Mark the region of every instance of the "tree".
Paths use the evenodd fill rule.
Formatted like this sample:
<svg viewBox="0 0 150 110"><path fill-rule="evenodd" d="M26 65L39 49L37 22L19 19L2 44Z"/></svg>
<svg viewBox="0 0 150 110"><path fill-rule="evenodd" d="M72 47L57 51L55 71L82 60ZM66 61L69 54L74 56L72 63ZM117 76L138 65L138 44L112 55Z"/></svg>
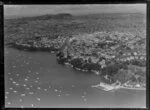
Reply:
<svg viewBox="0 0 150 110"><path fill-rule="evenodd" d="M83 63L83 62L81 58L77 58L72 60L71 61L70 63L75 67L76 67L80 68Z"/></svg>
<svg viewBox="0 0 150 110"><path fill-rule="evenodd" d="M112 78L114 82L118 80L119 81L122 83L124 83L130 80L133 76L130 74L128 74L128 70L121 69L116 73L118 74L114 74L114 76Z"/></svg>
<svg viewBox="0 0 150 110"><path fill-rule="evenodd" d="M115 74L117 74L118 70L123 67L122 66L121 64L113 63L115 64L111 64L106 67L102 69L102 73L105 75L106 74L112 76Z"/></svg>

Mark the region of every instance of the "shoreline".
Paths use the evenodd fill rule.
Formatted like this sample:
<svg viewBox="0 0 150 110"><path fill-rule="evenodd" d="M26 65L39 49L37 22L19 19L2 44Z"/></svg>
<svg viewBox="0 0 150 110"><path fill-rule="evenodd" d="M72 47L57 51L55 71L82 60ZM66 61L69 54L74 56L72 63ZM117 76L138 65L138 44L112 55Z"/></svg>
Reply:
<svg viewBox="0 0 150 110"><path fill-rule="evenodd" d="M95 70L89 70L91 71L83 69L82 69L75 67L71 64L69 62L65 62L67 63L64 63L64 65L69 66L74 69L82 72L90 72L95 74L96 75L100 75L100 72Z"/></svg>
<svg viewBox="0 0 150 110"><path fill-rule="evenodd" d="M129 89L129 90L146 90L146 88L143 87L127 87L127 86L131 86L126 84L126 83L130 81L127 81L126 83L123 84L118 86L111 86L115 88L111 90L107 90L107 87L106 88L101 87L103 88L103 90L105 90L105 91L112 91L112 90L117 90L117 89ZM97 75L100 75L100 72L99 71L91 70L92 71L84 70L84 69L77 68L70 64L70 63L67 62L67 63L64 63L65 65L69 66L75 69L75 70L82 71L82 72L91 72ZM98 84L98 85L95 85L96 88L99 88L101 86ZM110 85L110 84L107 84ZM93 87L94 87L94 84ZM103 82L102 82L103 83ZM131 85L132 86L132 85Z"/></svg>
<svg viewBox="0 0 150 110"><path fill-rule="evenodd" d="M125 87L124 84L122 86L120 82L120 85L116 85L104 83L105 82L99 82L101 83L97 85L93 85L90 87L94 88L103 89L101 90L107 91L111 91L120 89L124 89L135 90L146 90L146 88L142 87Z"/></svg>
<svg viewBox="0 0 150 110"><path fill-rule="evenodd" d="M146 90L146 88L130 88L122 86L120 86L120 89L124 89L137 90Z"/></svg>
<svg viewBox="0 0 150 110"><path fill-rule="evenodd" d="M4 45L8 48L12 48L15 49L22 51L34 52L38 51L43 52L48 52L52 54L57 54L55 53L59 50L58 49L54 49L41 47L37 48L38 47L28 47L20 45L13 44Z"/></svg>
<svg viewBox="0 0 150 110"><path fill-rule="evenodd" d="M92 70L82 69L84 68L79 68L75 66L69 62L67 61L62 62L63 65L69 66L74 69L78 71L85 72L89 72L93 73L98 76L99 75L101 75L101 71ZM138 87L140 88L136 88L132 87L134 88L130 87L126 87L129 85L123 85L125 84L118 86L114 87L116 86L109 87L113 89L108 90L110 89L108 88L103 86L103 88L102 86L103 90L108 91L120 89L124 89L137 90L146 90L146 88L142 88ZM57 51L50 50L48 51L52 54L57 54ZM9 46L12 48L18 49L18 48L15 47L17 46ZM62 59L58 57L57 59L56 57L56 60L60 60ZM41 47L40 49L34 50L36 51L40 51ZM19 50L23 50L21 49L24 47L20 47L22 48L19 48ZM100 86L97 86L98 89ZM22 49L24 50L26 50L26 49Z"/></svg>

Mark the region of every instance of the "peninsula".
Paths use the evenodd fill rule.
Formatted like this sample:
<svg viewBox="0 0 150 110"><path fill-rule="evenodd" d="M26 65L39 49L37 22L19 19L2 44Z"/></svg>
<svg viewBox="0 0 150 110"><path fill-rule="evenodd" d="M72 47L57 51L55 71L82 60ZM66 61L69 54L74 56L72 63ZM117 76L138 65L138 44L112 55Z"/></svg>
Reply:
<svg viewBox="0 0 150 110"><path fill-rule="evenodd" d="M145 22L141 21L144 19L144 15L139 13L129 14L101 14L77 16L70 15L65 13L66 14L51 15L47 15L35 17L30 17L14 19L6 19L4 25L5 45L11 47L16 48L21 50L32 51L45 51L55 53L57 58L57 63L64 65L69 65L73 68L77 70L97 75L97 77L103 78L103 83L98 85L101 86L111 88L117 88L122 87L132 89L142 88L146 88L146 41Z"/></svg>

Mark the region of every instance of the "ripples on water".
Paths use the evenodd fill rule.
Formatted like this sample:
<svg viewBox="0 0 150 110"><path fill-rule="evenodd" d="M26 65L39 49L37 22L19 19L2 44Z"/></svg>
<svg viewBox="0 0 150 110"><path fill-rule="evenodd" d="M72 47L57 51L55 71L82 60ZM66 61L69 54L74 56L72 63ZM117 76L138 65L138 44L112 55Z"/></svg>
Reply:
<svg viewBox="0 0 150 110"><path fill-rule="evenodd" d="M91 85L100 83L100 78L94 75L88 74L84 74L80 72L75 71L69 67L64 66L57 64L56 59L54 54L52 55L48 53L40 52L27 52L19 51L14 49L6 48L5 51L5 106L8 107L22 107L20 108L29 107L67 107L97 107L145 107L145 92L141 91L122 90L115 92L109 92L103 91L99 89L95 89L91 88Z"/></svg>

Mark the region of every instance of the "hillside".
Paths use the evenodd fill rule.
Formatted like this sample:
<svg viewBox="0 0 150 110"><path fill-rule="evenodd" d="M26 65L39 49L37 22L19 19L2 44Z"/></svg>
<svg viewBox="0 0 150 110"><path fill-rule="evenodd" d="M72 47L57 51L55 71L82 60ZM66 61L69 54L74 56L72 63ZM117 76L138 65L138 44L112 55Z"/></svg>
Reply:
<svg viewBox="0 0 150 110"><path fill-rule="evenodd" d="M146 15L139 13L126 13L122 14L118 13L112 14L94 14L73 16L69 14L63 14L65 13L52 16L47 15L35 17L28 18L14 19L5 20L4 26L5 44L22 50L35 50L55 52L56 54L58 63L63 64L68 64L75 69L82 71L89 71L98 75L104 78L108 83L112 83L118 80L123 84L131 80L131 85L140 84L140 86L145 87L146 79Z"/></svg>
<svg viewBox="0 0 150 110"><path fill-rule="evenodd" d="M51 15L46 15L34 17L29 17L17 19L5 19L4 22L5 43L10 42L15 39L20 39L33 38L37 36L46 36L50 38L54 36L59 36L63 37L81 34L84 33L90 33L102 31L112 32L110 31L126 32L130 32L143 35L145 33L146 25L146 15L140 13L126 14L121 14L117 13L115 14L98 14L84 15L74 16L67 15L67 17L69 16L69 20L68 18L60 19L51 19ZM64 14L59 14L54 17L57 17L64 16Z"/></svg>
<svg viewBox="0 0 150 110"><path fill-rule="evenodd" d="M88 71L98 74L96 75L100 75L103 77L108 76L107 80L110 84L118 80L122 83L124 83L130 80L134 82L135 83L140 82L141 85L145 84L146 66L146 35L145 37L141 36L137 36L131 33L127 33L111 32L112 33L104 32L96 32L92 34L88 34L78 35L71 38L70 41L63 50L57 54L58 58L58 62L61 64L68 64L68 63L75 69L83 71Z"/></svg>

